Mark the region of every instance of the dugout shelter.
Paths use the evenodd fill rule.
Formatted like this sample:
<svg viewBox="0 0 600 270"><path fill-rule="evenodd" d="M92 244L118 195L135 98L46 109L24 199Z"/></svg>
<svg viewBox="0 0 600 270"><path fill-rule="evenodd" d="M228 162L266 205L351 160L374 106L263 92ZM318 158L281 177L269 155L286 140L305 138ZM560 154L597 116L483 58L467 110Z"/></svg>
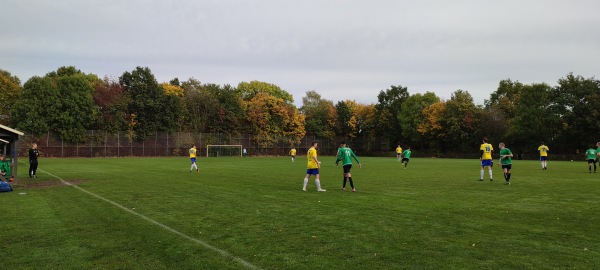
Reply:
<svg viewBox="0 0 600 270"><path fill-rule="evenodd" d="M18 149L18 141L20 136L24 135L24 133L19 131L0 124L0 149L2 150L2 154L6 160L10 160L12 169L13 176L16 178L17 174L18 161L17 157Z"/></svg>

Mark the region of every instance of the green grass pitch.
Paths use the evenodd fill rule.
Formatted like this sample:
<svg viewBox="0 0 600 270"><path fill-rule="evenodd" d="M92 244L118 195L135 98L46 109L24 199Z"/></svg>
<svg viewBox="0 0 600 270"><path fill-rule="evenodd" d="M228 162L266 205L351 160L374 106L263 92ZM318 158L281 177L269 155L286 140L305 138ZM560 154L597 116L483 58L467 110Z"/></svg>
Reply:
<svg viewBox="0 0 600 270"><path fill-rule="evenodd" d="M352 172L357 192L341 191L342 167L335 167L334 157L322 157L321 182L327 192L317 192L313 178L309 179L308 192L301 191L306 168L306 159L300 156L294 164L287 158L199 158L200 174L189 172L189 159L183 158L134 158L40 159L39 179L27 179L25 164L21 164L20 179L13 192L0 194L2 208L0 238L4 269L329 269L591 269L600 265L600 174L588 173L585 161L567 162L549 161L549 170L542 171L538 161L515 161L511 186L505 186L500 167L494 165L494 181L479 182L479 160L413 158L405 171L395 158L360 158L365 167L354 166ZM81 188L64 185L54 175Z"/></svg>

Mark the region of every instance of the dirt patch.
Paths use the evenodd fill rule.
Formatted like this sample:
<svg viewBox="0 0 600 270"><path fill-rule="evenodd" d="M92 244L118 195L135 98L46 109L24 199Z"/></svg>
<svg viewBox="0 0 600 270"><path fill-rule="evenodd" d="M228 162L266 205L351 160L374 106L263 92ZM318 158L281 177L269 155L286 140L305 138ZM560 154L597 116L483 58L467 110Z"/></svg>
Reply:
<svg viewBox="0 0 600 270"><path fill-rule="evenodd" d="M17 179L10 185L14 188L27 189L40 189L58 187L64 187L69 186L59 180L38 180L39 178L34 179ZM66 181L71 184L76 185L88 181L84 179L75 179Z"/></svg>

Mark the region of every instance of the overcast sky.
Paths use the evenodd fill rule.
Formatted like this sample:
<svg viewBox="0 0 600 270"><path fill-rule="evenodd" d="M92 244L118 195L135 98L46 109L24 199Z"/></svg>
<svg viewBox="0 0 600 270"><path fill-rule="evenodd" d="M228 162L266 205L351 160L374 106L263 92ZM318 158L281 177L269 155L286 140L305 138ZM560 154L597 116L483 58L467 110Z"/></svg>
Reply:
<svg viewBox="0 0 600 270"><path fill-rule="evenodd" d="M393 85L406 86L411 94L432 91L444 99L449 99L452 92L460 88L471 93L477 104L482 104L497 87L499 81L508 78L525 83L545 82L553 86L570 72L587 78L600 75L600 0L513 0L493 1L481 0L431 1L369 0L328 1L324 0L214 0L173 0L1 0L0 67L19 77L23 83L33 75L41 76L62 66L73 65L84 72L117 77L137 66L148 66L160 83L176 77L183 81L193 77L204 83L237 85L241 81L257 80L275 84L293 94L296 105L300 106L306 91L315 90L324 98L335 101L349 99L368 104L377 102L377 94Z"/></svg>

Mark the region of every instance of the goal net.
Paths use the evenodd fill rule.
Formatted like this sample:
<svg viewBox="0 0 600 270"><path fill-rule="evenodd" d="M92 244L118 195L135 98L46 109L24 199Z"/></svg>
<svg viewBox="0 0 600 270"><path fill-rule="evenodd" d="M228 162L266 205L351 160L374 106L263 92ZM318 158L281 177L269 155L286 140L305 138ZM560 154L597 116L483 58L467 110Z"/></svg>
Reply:
<svg viewBox="0 0 600 270"><path fill-rule="evenodd" d="M206 153L207 157L211 157L232 156L237 156L241 157L242 155L242 145L207 145L206 148Z"/></svg>

